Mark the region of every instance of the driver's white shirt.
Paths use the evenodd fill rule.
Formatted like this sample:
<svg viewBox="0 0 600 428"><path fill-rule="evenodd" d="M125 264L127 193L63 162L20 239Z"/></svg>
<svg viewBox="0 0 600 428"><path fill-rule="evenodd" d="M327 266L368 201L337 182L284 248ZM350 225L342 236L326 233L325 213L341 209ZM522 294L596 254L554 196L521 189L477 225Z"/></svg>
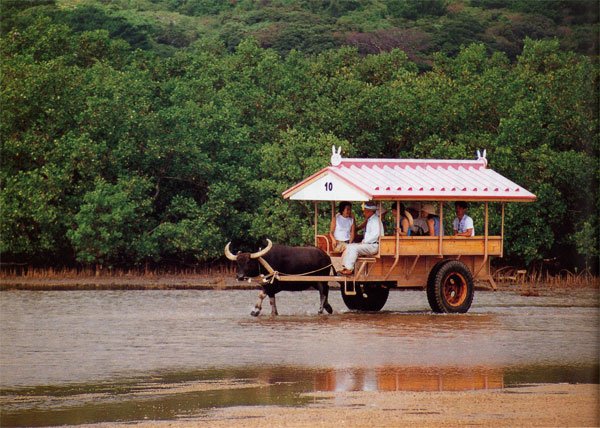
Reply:
<svg viewBox="0 0 600 428"><path fill-rule="evenodd" d="M373 214L368 220L365 229L364 239L363 237L362 243L367 244L374 244L378 243L380 234L381 234L381 229L379 217L377 214Z"/></svg>

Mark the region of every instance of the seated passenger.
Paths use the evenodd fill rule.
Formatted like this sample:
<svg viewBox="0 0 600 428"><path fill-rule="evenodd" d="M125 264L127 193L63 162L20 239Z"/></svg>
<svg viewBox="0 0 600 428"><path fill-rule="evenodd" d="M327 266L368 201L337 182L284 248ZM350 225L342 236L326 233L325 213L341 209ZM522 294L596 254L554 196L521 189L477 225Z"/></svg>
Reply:
<svg viewBox="0 0 600 428"><path fill-rule="evenodd" d="M466 214L468 208L468 204L463 201L456 201L455 204L455 209L457 217L453 220L453 226L454 236L463 236L470 237L475 235L474 228L474 224L472 218Z"/></svg>
<svg viewBox="0 0 600 428"><path fill-rule="evenodd" d="M421 213L422 217L426 218L427 223L428 227L428 236L440 236L440 219L436 212L435 206L432 204L423 204L421 209Z"/></svg>
<svg viewBox="0 0 600 428"><path fill-rule="evenodd" d="M363 211L366 221L365 232L364 237L361 243L354 243L348 244L342 256L343 269L339 273L343 275L350 275L353 273L355 264L358 256L369 256L376 255L378 251L379 238L381 234L382 227L379 217L376 213L377 208L375 204L370 202L364 204Z"/></svg>
<svg viewBox="0 0 600 428"><path fill-rule="evenodd" d="M333 252L343 252L349 243L353 242L355 233L355 223L350 202L340 202L336 216L332 218L330 228L330 235L332 242Z"/></svg>
<svg viewBox="0 0 600 428"><path fill-rule="evenodd" d="M398 205L400 206L400 230L398 231L399 235L404 236L411 236L411 227L413 224L413 217L410 212L407 211L403 203L397 201L392 204L391 210L392 214L393 230L395 231L396 225L396 220ZM395 232L392 233L395 235Z"/></svg>
<svg viewBox="0 0 600 428"><path fill-rule="evenodd" d="M420 208L420 203L415 203L410 205L407 209L413 217L413 224L411 228L411 236L419 236L428 235L428 230L429 230L426 219L420 216L421 209Z"/></svg>

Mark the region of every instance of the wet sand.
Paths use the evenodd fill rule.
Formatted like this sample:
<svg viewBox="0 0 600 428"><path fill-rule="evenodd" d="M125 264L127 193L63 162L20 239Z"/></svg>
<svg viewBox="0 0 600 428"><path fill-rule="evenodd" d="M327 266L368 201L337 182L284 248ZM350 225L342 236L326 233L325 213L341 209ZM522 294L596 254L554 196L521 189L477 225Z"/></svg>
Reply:
<svg viewBox="0 0 600 428"><path fill-rule="evenodd" d="M202 416L184 420L156 421L137 423L136 427L263 427L267 426L282 427L312 427L316 426L371 427L415 426L426 427L484 426L539 426L550 427L561 426L594 427L599 426L599 385L548 384L508 388L504 389L455 392L335 392L306 394L315 398L315 403L301 407L263 406L232 407L212 409ZM109 426L107 423L94 426Z"/></svg>

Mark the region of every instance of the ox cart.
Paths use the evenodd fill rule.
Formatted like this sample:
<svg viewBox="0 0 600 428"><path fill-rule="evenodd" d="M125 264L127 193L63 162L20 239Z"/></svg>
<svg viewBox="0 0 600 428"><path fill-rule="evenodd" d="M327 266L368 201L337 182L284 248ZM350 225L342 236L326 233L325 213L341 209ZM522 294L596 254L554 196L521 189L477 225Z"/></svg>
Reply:
<svg viewBox="0 0 600 428"><path fill-rule="evenodd" d="M358 159L343 159L334 146L331 164L283 192L284 199L314 202L314 245L327 253L331 258L334 266L340 266L341 253L334 253L328 234L319 233L319 204L326 203L331 204L331 215L335 215L335 206L338 201L373 202L377 204L381 213L392 201L429 202L437 203L441 234L437 236L403 236L399 235L400 214L398 209L395 220L395 234L380 236L377 254L369 257L359 257L353 274L349 276L335 275L326 276L280 275L261 261L271 275L281 281L339 281L344 304L351 310L378 311L386 304L390 288L424 288L432 311L440 313L465 313L470 308L473 297L475 281L487 283L492 289L496 289L490 268L491 257L503 257L505 202L534 202L536 196L488 167L485 151L474 160ZM444 207L455 200L483 203L483 230L477 230L478 234L468 237L444 234ZM489 203L495 203L496 213L500 207L500 222L499 233L489 234Z"/></svg>

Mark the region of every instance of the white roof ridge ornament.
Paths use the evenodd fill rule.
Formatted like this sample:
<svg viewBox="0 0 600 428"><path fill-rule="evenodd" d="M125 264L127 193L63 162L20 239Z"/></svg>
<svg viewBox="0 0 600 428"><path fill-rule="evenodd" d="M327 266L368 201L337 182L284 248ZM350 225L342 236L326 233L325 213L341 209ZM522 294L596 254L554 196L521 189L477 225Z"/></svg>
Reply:
<svg viewBox="0 0 600 428"><path fill-rule="evenodd" d="M331 165L336 166L340 165L342 161L341 152L342 147L340 145L336 154L336 148L334 144L332 147Z"/></svg>
<svg viewBox="0 0 600 428"><path fill-rule="evenodd" d="M483 153L480 152L480 150L477 150L477 159L478 161L482 161L484 165L484 167L487 167L488 163L486 156L486 149L483 149Z"/></svg>

